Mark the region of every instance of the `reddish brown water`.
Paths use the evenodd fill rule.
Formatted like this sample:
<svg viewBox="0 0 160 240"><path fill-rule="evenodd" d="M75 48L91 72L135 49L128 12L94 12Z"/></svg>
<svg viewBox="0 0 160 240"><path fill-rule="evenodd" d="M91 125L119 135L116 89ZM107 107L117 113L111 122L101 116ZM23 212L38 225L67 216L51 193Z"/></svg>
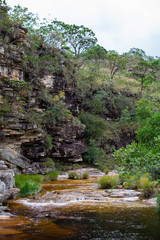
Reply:
<svg viewBox="0 0 160 240"><path fill-rule="evenodd" d="M16 217L5 219L0 219L0 240L7 240L11 239L22 240L45 240L56 239L60 240L64 239L69 240L93 239L96 240L103 239L116 240L120 239L129 240L137 240L141 239L156 240L160 240L160 220L154 208L143 204L141 202L129 203L115 201L109 202L112 199L107 199L103 189L99 191L96 179L92 179L88 180L62 180L46 183L43 187L43 191L36 196L24 199L19 199L7 202L12 212Z"/></svg>

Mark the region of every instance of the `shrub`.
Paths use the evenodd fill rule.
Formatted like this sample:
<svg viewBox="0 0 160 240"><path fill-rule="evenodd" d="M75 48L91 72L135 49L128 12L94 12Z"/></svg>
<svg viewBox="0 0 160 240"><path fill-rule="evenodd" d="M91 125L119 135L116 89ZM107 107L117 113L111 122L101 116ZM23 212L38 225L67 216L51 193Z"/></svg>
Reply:
<svg viewBox="0 0 160 240"><path fill-rule="evenodd" d="M58 171L54 169L55 170L53 170L49 173L48 173L43 177L44 181L53 181L57 180L58 176Z"/></svg>
<svg viewBox="0 0 160 240"><path fill-rule="evenodd" d="M35 195L37 193L41 190L41 186L36 184L36 183L29 182L25 182L21 185L20 190L19 197L26 197L31 195Z"/></svg>
<svg viewBox="0 0 160 240"><path fill-rule="evenodd" d="M36 194L37 193L41 190L42 177L39 175L26 175L22 174L20 175L15 175L15 187L16 187L20 189L19 197L24 197Z"/></svg>
<svg viewBox="0 0 160 240"><path fill-rule="evenodd" d="M107 129L107 122L102 118L96 115L94 115L88 112L82 112L80 116L80 121L86 126L85 131L85 138L88 139L100 138L105 135L104 134Z"/></svg>
<svg viewBox="0 0 160 240"><path fill-rule="evenodd" d="M144 172L149 172L154 179L159 178L160 174L160 117L159 104L150 101L145 99L141 99L138 103L137 110L137 116L139 128L136 132L136 137L139 143L133 142L125 148L123 147L119 149L114 152L114 156L116 160L119 165L124 167L131 172L134 173L138 172L140 170Z"/></svg>
<svg viewBox="0 0 160 240"><path fill-rule="evenodd" d="M79 176L76 172L72 171L70 173L69 171L68 178L71 179L79 179Z"/></svg>
<svg viewBox="0 0 160 240"><path fill-rule="evenodd" d="M124 179L123 187L126 189L137 189L138 187L138 179L137 175L132 175L134 176L128 176L128 179Z"/></svg>
<svg viewBox="0 0 160 240"><path fill-rule="evenodd" d="M99 147L99 143L98 143L93 139L91 139L89 144L87 152L82 155L83 156L83 160L88 163L90 164L95 163L93 164L100 162L98 161L102 161L103 160L105 155L105 151L101 148Z"/></svg>
<svg viewBox="0 0 160 240"><path fill-rule="evenodd" d="M51 150L53 146L52 141L53 140L51 135L50 134L46 134L45 137L45 147L50 150Z"/></svg>
<svg viewBox="0 0 160 240"><path fill-rule="evenodd" d="M105 174L108 174L110 170L107 168L105 168L104 171Z"/></svg>
<svg viewBox="0 0 160 240"><path fill-rule="evenodd" d="M150 175L147 173L138 172L136 175L128 176L128 179L122 179L125 181L123 185L125 187L123 188L132 189L136 189L141 190L142 194L141 195L142 198L147 198L154 194L157 190L158 182L150 180ZM127 175L126 176L127 178Z"/></svg>
<svg viewBox="0 0 160 240"><path fill-rule="evenodd" d="M98 183L99 183L100 187L100 188L104 189L108 189L117 187L119 185L120 181L120 180L118 175L115 175L111 176L105 176L101 177Z"/></svg>
<svg viewBox="0 0 160 240"><path fill-rule="evenodd" d="M141 197L143 198L147 198L151 196L156 192L157 188L158 182L152 181L151 182L149 178L145 173L144 175L140 177L138 184L138 189L142 190L142 194Z"/></svg>
<svg viewBox="0 0 160 240"><path fill-rule="evenodd" d="M83 174L82 178L84 179L88 179L89 178L89 174L86 172L84 173Z"/></svg>
<svg viewBox="0 0 160 240"><path fill-rule="evenodd" d="M43 164L44 167L47 168L54 168L55 164L52 158L46 158L44 163Z"/></svg>

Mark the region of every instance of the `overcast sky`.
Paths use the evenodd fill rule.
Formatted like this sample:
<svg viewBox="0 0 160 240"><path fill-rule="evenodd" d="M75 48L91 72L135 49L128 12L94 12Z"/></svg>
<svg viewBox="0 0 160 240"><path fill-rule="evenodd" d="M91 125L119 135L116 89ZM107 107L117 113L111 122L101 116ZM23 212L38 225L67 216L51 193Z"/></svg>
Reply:
<svg viewBox="0 0 160 240"><path fill-rule="evenodd" d="M38 13L40 18L55 19L71 24L82 25L93 30L98 39L98 43L108 50L115 50L121 53L127 52L133 47L143 49L148 55L155 56L160 56L160 0L6 0L7 4L12 7L19 4L23 7L27 7L32 13Z"/></svg>

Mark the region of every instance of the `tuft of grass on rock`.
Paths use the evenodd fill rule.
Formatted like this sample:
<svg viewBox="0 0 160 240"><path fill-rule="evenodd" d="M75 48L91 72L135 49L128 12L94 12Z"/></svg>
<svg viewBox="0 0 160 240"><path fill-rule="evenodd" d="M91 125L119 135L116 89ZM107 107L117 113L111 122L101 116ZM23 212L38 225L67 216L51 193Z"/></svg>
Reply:
<svg viewBox="0 0 160 240"><path fill-rule="evenodd" d="M82 178L84 179L88 179L89 177L89 173L85 172L84 174L83 172Z"/></svg>
<svg viewBox="0 0 160 240"><path fill-rule="evenodd" d="M111 176L105 176L101 177L98 183L99 183L100 187L100 188L105 189L109 189L114 188L118 186L120 182L119 176L118 175L115 175Z"/></svg>
<svg viewBox="0 0 160 240"><path fill-rule="evenodd" d="M41 189L42 187L42 183L43 179L42 176L38 175L29 175L21 174L19 175L15 175L15 187L19 188L20 190L19 195L17 196L22 197L24 197L37 194Z"/></svg>
<svg viewBox="0 0 160 240"><path fill-rule="evenodd" d="M72 179L75 180L76 178L76 180L80 178L80 176L76 173L78 172L72 171L68 173L68 179Z"/></svg>

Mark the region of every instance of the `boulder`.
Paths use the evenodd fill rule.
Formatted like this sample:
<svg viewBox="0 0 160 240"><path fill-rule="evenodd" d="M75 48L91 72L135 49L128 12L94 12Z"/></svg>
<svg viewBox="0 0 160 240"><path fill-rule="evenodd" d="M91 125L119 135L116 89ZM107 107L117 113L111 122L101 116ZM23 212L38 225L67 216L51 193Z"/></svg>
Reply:
<svg viewBox="0 0 160 240"><path fill-rule="evenodd" d="M0 170L0 181L5 184L6 189L12 189L14 186L15 182L14 178L14 174L13 170Z"/></svg>
<svg viewBox="0 0 160 240"><path fill-rule="evenodd" d="M15 165L22 168L23 169L28 168L29 166L30 161L22 155L17 152L9 147L10 146L6 146L1 153L2 158Z"/></svg>
<svg viewBox="0 0 160 240"><path fill-rule="evenodd" d="M4 182L0 181L0 194L3 194L5 192L6 186Z"/></svg>
<svg viewBox="0 0 160 240"><path fill-rule="evenodd" d="M5 202L6 200L15 198L18 194L19 193L19 189L15 188L14 189L15 182L14 178L14 174L13 170L9 170L10 169L6 170L0 170L0 204Z"/></svg>

